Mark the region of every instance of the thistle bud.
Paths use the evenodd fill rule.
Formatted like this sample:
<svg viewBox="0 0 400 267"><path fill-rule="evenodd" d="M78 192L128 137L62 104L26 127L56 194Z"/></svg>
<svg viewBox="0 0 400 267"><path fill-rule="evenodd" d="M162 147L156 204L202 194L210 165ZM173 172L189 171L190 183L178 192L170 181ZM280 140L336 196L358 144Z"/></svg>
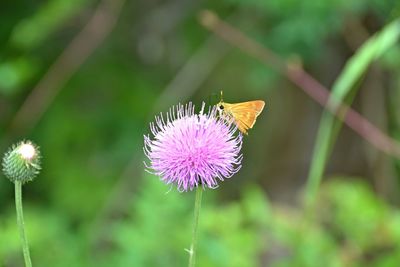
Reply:
<svg viewBox="0 0 400 267"><path fill-rule="evenodd" d="M13 182L18 181L25 183L34 179L39 173L41 168L40 165L40 151L36 145L29 141L23 141L13 146L4 155L2 164L4 173L7 178Z"/></svg>

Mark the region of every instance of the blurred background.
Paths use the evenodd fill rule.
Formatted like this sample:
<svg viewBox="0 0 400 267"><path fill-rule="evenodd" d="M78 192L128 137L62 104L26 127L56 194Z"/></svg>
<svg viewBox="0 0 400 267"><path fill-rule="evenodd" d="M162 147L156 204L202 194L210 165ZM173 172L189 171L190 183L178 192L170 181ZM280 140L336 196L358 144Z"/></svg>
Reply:
<svg viewBox="0 0 400 267"><path fill-rule="evenodd" d="M233 27L277 54L281 61L301 66L334 94L337 88L339 98L350 105L391 138L400 140L400 48L397 40L400 33L400 2L396 0L315 0L311 1L275 0L172 1L78 0L25 1L0 2L0 150L3 154L10 145L22 139L30 139L42 147L43 169L39 178L23 187L25 220L34 266L186 266L188 257L184 249L190 247L194 192L179 193L160 182L159 178L144 172L143 135L149 134L149 124L156 115L179 103L193 102L198 106L204 101L212 105L219 101L219 91L224 89L224 100L229 103L260 99L267 103L255 126L244 139L242 170L215 190L207 190L203 196L200 224L198 266L239 267L264 266L400 266L400 165L395 153L387 154L344 125L323 114L324 109L299 86L292 83L273 63L266 64L251 56L251 51L241 50L221 39L224 29L215 34L202 25L198 17L202 10L209 9ZM23 266L15 212L13 185L2 175L0 182L0 267ZM350 63L359 70L357 75L344 67ZM317 144L318 130L326 132ZM340 79L347 81L347 86L337 85ZM386 33L374 39L376 32ZM324 153L321 144L328 144Z"/></svg>

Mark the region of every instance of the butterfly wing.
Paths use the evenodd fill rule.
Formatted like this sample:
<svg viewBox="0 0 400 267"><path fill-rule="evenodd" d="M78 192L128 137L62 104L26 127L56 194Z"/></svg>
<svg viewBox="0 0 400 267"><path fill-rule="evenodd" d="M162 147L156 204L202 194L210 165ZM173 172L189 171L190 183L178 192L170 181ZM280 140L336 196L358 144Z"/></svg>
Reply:
<svg viewBox="0 0 400 267"><path fill-rule="evenodd" d="M252 128L254 125L258 116L262 111L265 105L265 102L261 100L254 100L256 101L251 101L232 104L224 103L225 111L233 117L236 123L238 128L242 133L247 134L247 130Z"/></svg>

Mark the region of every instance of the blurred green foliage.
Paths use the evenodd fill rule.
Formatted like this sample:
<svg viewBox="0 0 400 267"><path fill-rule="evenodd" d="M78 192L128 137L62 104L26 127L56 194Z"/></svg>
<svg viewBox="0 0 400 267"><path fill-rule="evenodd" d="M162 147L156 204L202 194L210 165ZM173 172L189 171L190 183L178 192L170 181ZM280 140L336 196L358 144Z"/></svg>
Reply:
<svg viewBox="0 0 400 267"><path fill-rule="evenodd" d="M371 119L396 139L400 141L400 50L399 45L385 38L381 59L364 72L374 57L360 58L355 50L353 41L360 45L399 16L400 5L398 1L362 0L350 1L234 0L198 2L127 1L113 31L82 65L52 101L34 129L20 132L10 132L10 124L24 101L66 46L83 27L100 2L50 0L46 1L9 1L0 4L0 147L2 152L12 143L22 138L30 138L40 145L43 156L43 171L36 181L24 186L25 218L34 266L186 266L190 240L194 194L172 191L155 177L143 173L143 135L148 133L148 124L157 113L166 111L166 106L188 101L182 92L189 92L190 99L196 103L208 100L222 88L227 102L241 101L258 98L267 100L267 107L244 142L244 158L242 171L222 184L218 190L206 190L200 218L198 266L247 267L258 266L295 267L346 266L397 267L400 261L399 162L370 152L358 138L346 133L337 135L331 159L321 163L322 151L316 154L312 163L310 159L321 110L273 71L240 51L225 49L227 54L214 64L196 68L210 73L205 80L187 82L192 88L177 88L173 81L188 62L196 67L195 54L205 46L211 35L201 27L196 18L200 9L209 8L286 59L301 58L304 67L328 87L334 82L351 56L364 67L355 87L353 83L346 90L356 88L351 95L355 108L377 115ZM22 266L23 262L16 225L12 185L3 177L0 181L0 267ZM323 181L316 195L315 216L310 220L305 215L302 194L310 164L320 164L332 178ZM382 87L372 87L372 92L382 91L385 102L363 105L369 85L362 82L369 76ZM165 88L173 88L168 93L170 101L165 98ZM202 63L213 54L206 51ZM398 25L391 30L398 33Z"/></svg>

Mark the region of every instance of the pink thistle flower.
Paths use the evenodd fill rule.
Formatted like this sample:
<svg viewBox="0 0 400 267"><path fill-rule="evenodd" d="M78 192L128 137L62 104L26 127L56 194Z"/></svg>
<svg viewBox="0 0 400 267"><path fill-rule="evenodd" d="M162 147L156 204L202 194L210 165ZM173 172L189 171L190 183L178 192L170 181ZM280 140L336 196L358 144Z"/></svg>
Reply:
<svg viewBox="0 0 400 267"><path fill-rule="evenodd" d="M207 114L204 114L204 102L199 114L194 114L194 106L190 103L185 106L179 105L170 109L165 121L163 115L157 116L155 123L151 123L150 128L154 138L144 135L144 151L151 163L148 167L145 163L147 171L160 177L167 184L176 184L179 191L188 191L200 185L215 189L218 185L218 180L222 181L238 172L241 167L242 154L240 154L242 143L242 134L235 135L236 130L236 126L218 117L216 107L211 108Z"/></svg>

